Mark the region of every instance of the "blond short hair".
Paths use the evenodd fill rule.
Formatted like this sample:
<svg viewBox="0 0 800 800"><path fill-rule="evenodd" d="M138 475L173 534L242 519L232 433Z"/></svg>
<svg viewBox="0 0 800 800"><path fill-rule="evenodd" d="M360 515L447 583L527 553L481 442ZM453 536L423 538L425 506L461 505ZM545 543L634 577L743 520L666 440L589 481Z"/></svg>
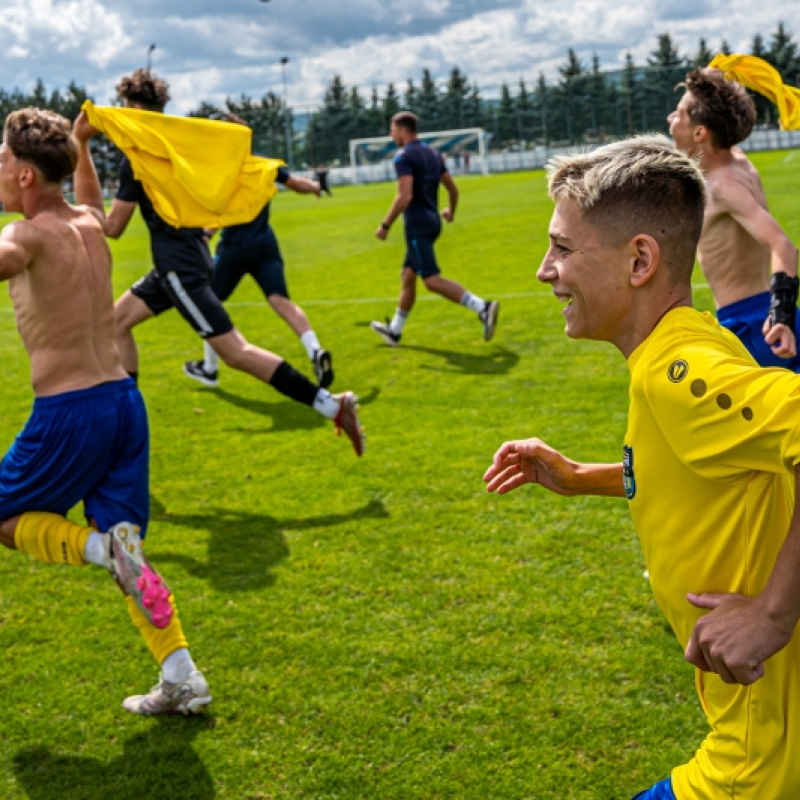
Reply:
<svg viewBox="0 0 800 800"><path fill-rule="evenodd" d="M663 260L677 281L690 278L702 228L706 194L704 177L696 161L678 149L664 135L640 135L585 152L575 152L553 157L547 164L549 194L556 203L569 199L578 205L586 218L602 232L603 238L611 244L619 244L641 233L650 235L658 242Z"/></svg>

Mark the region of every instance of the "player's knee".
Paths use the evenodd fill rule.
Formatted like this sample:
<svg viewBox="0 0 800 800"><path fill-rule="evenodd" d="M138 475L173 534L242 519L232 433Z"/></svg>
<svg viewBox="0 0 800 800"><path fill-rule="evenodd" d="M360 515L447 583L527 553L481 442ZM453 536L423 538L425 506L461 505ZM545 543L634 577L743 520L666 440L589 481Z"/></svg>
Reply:
<svg viewBox="0 0 800 800"><path fill-rule="evenodd" d="M294 304L287 298L278 294L272 294L267 297L268 302L273 309L277 313L282 315L295 310Z"/></svg>
<svg viewBox="0 0 800 800"><path fill-rule="evenodd" d="M17 524L20 518L19 515L0 522L0 544L5 547L11 549L17 549L15 539L15 535Z"/></svg>
<svg viewBox="0 0 800 800"><path fill-rule="evenodd" d="M247 350L248 344L236 342L231 346L217 351L224 364L232 369L242 370L247 362Z"/></svg>
<svg viewBox="0 0 800 800"><path fill-rule="evenodd" d="M427 290L437 293L441 293L442 285L442 278L438 275L433 275L423 279L424 284Z"/></svg>

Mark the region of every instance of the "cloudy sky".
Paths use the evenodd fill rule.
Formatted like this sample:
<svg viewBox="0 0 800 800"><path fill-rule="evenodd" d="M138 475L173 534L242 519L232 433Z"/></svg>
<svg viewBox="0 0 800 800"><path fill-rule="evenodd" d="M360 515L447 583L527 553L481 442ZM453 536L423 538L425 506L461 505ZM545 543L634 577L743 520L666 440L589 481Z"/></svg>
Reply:
<svg viewBox="0 0 800 800"><path fill-rule="evenodd" d="M148 47L153 43L152 67L170 81L173 100L167 110L183 114L203 100L222 101L227 96L259 96L269 89L283 95L281 57L289 57L286 73L290 106L312 106L319 103L332 75L339 74L347 85L359 85L365 92L393 81L401 90L410 76L417 82L424 66L443 79L455 65L481 86L485 97L494 96L503 81L516 83L521 75L532 84L541 70L552 77L571 46L587 64L596 51L604 68L620 67L628 48L637 63L643 63L660 33L669 32L683 53L696 52L701 35L713 51L725 39L734 52L748 50L755 32L768 38L780 20L800 40L800 3L796 0L454 0L166 0L0 0L0 87L30 89L39 77L49 89L65 87L71 78L88 89L99 104L110 101L117 78L146 63Z"/></svg>

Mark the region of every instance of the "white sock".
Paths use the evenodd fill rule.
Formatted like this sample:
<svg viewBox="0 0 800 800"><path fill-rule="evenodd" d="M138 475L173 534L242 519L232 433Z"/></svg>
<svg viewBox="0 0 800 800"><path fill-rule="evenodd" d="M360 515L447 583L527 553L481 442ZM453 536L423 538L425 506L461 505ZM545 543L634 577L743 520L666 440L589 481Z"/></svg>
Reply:
<svg viewBox="0 0 800 800"><path fill-rule="evenodd" d="M340 401L333 396L330 392L325 389L320 388L318 391L313 403L313 408L322 415L330 419L334 419L338 414L340 407Z"/></svg>
<svg viewBox="0 0 800 800"><path fill-rule="evenodd" d="M213 373L218 371L219 363L219 357L216 352L209 343L204 341L204 358L203 369L208 373Z"/></svg>
<svg viewBox="0 0 800 800"><path fill-rule="evenodd" d="M320 343L314 331L310 329L300 336L300 340L305 348L310 360L313 360L316 352L322 348Z"/></svg>
<svg viewBox="0 0 800 800"><path fill-rule="evenodd" d="M397 307L393 318L389 326L391 331L396 334L401 334L404 326L408 318L408 313Z"/></svg>
<svg viewBox="0 0 800 800"><path fill-rule="evenodd" d="M162 677L164 681L174 684L180 683L188 678L190 674L196 667L187 648L179 648L171 653L164 661L161 666Z"/></svg>
<svg viewBox="0 0 800 800"><path fill-rule="evenodd" d="M459 302L462 305L478 313L482 312L486 305L486 301L468 291L465 291Z"/></svg>
<svg viewBox="0 0 800 800"><path fill-rule="evenodd" d="M108 546L109 542L109 534L101 534L93 529L90 533L84 549L84 558L88 562L108 569L110 565L109 550Z"/></svg>

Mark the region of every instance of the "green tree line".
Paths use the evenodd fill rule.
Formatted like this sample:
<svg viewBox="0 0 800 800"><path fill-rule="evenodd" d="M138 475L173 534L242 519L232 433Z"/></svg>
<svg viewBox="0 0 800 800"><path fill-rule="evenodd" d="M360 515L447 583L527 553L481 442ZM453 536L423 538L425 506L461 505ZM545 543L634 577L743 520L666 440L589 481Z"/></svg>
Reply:
<svg viewBox="0 0 800 800"><path fill-rule="evenodd" d="M667 130L666 116L673 110L680 95L674 90L691 68L707 65L716 52L731 52L725 40L715 52L702 37L694 53L681 53L668 33L658 35L656 45L643 64L636 64L628 51L623 69L603 70L595 53L588 64L570 47L554 81L548 80L542 71L531 86L521 77L515 85L501 84L498 98L484 99L479 86L456 65L446 79L438 80L424 67L418 80L409 77L404 85L388 84L382 92L375 87L366 96L358 86L346 86L339 74L332 77L319 108L309 117L305 131L299 134L291 109L272 90L257 100L246 95L227 98L223 104L202 102L190 115L219 118L234 112L252 126L255 151L289 161L287 138L291 140L293 164L313 164L349 161L349 140L386 135L392 114L407 108L420 116L421 132L478 127L490 133L492 149L598 142L608 137L629 135L639 131ZM65 91L47 92L40 79L30 92L0 90L0 120L13 110L30 105L53 110L73 120L87 96L85 89L72 82ZM780 23L767 39L760 34L754 35L749 52L773 64L787 84L800 86L800 47L784 24ZM114 180L119 154L109 141L99 136L91 142L101 182ZM760 124L769 126L777 124L777 109L764 97L754 94Z"/></svg>

